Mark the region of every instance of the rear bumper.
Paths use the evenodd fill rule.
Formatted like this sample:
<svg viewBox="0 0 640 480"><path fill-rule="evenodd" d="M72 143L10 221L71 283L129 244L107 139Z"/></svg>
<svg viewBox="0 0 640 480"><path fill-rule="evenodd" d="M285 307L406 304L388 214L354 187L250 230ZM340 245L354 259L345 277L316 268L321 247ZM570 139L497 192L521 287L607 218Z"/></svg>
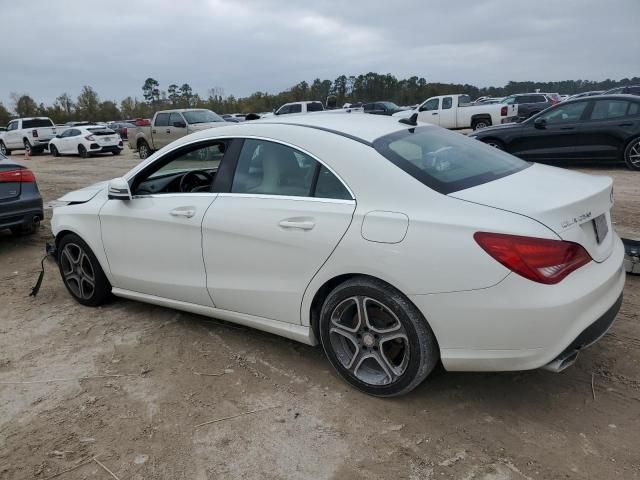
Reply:
<svg viewBox="0 0 640 480"><path fill-rule="evenodd" d="M611 312L617 313L625 279L625 272L623 268L624 248L616 235L612 254L602 263L593 262L574 272L557 285L538 284L512 273L497 285L486 289L428 295L415 295L410 297L428 320L438 340L443 364L448 371L506 371L535 369L549 364L577 342L581 344L598 332L594 341L608 329L614 319L609 319Z"/></svg>
<svg viewBox="0 0 640 480"><path fill-rule="evenodd" d="M123 147L124 146L118 145L101 146L98 144L92 144L91 143L90 148L91 153L108 153L122 151Z"/></svg>
<svg viewBox="0 0 640 480"><path fill-rule="evenodd" d="M3 209L0 212L0 229L4 229L24 226L28 226L44 218L44 213L41 205L38 207L21 206L16 206L15 210L7 210Z"/></svg>

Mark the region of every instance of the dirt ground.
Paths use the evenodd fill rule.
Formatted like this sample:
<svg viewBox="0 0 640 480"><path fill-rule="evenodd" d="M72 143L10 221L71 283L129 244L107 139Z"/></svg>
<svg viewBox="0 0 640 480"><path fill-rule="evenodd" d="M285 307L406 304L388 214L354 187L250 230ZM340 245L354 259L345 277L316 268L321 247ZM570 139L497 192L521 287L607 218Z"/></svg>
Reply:
<svg viewBox="0 0 640 480"><path fill-rule="evenodd" d="M640 277L628 277L622 309L614 328L597 344L581 354L577 364L560 374L538 371L515 373L436 373L409 396L390 400L372 398L352 389L333 373L320 348L312 348L272 335L199 316L120 299L98 310L80 306L68 295L53 264L49 263L40 294L34 299L27 296L39 272L45 241L50 238L48 216L37 236L18 238L0 232L0 479L279 479L284 478L317 479L640 479ZM124 155L92 158L38 156L24 162L35 172L46 202L56 199L68 191L123 174L138 162L137 156L127 151ZM640 175L622 168L586 168L582 171L614 177L616 202L613 213L616 228L628 235L640 235Z"/></svg>

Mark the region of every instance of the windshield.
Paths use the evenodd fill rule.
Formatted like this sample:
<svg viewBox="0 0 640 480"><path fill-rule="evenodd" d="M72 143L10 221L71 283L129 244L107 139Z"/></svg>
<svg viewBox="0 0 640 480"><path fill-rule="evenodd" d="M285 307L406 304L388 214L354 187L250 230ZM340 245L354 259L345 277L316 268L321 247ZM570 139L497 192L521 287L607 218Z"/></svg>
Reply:
<svg viewBox="0 0 640 480"><path fill-rule="evenodd" d="M447 194L489 182L527 168L530 164L511 155L478 141L457 133L431 127L420 127L400 131L380 138L374 141L374 148L382 155L394 164L427 186L443 194Z"/></svg>
<svg viewBox="0 0 640 480"><path fill-rule="evenodd" d="M388 109L393 109L397 110L401 108L393 102L379 102L383 105Z"/></svg>
<svg viewBox="0 0 640 480"><path fill-rule="evenodd" d="M224 122L224 119L210 110L197 110L193 111L187 111L181 112L189 124L209 123L218 122Z"/></svg>

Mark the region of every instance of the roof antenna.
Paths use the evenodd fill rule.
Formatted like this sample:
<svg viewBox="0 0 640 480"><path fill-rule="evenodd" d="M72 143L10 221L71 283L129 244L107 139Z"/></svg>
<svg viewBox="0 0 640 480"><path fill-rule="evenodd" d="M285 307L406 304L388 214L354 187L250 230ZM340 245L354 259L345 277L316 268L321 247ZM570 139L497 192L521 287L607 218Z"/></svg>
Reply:
<svg viewBox="0 0 640 480"><path fill-rule="evenodd" d="M412 126L417 126L418 113L414 113L408 118L403 118L399 120L399 124L400 123L406 124Z"/></svg>

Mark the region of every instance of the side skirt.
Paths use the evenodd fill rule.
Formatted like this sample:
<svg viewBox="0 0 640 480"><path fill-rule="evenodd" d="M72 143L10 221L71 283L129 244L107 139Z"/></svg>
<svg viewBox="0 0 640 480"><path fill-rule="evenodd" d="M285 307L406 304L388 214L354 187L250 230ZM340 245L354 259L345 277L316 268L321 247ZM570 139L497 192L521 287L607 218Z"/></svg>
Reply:
<svg viewBox="0 0 640 480"><path fill-rule="evenodd" d="M116 288L112 288L113 295L120 297L175 309L223 320L253 328L297 341L308 345L315 346L318 342L310 327L302 326L231 311L164 298L132 291Z"/></svg>

